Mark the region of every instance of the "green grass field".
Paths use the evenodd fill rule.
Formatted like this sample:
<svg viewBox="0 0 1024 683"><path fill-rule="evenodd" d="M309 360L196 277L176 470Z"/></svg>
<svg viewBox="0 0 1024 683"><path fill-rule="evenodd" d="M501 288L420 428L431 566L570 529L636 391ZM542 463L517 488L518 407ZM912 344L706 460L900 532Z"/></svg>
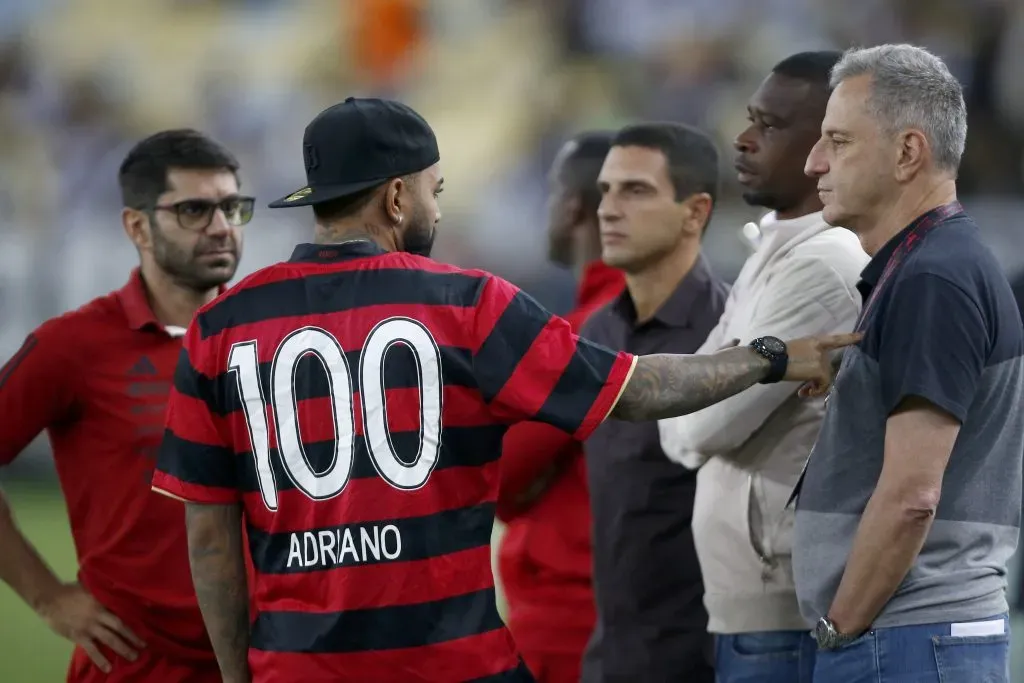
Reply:
<svg viewBox="0 0 1024 683"><path fill-rule="evenodd" d="M0 683L58 683L65 680L72 645L53 634L29 608L5 585L0 584ZM73 579L76 571L76 561L67 520L66 511L59 489L55 485L15 482L3 486L23 530L61 577L68 580Z"/></svg>
<svg viewBox="0 0 1024 683"><path fill-rule="evenodd" d="M0 683L59 683L64 681L72 645L54 635L5 585L0 584ZM72 580L75 574L76 562L64 504L59 489L53 484L19 482L6 483L4 489L23 529L45 558L63 579ZM1014 622L1015 634L1013 652L1014 668L1013 681L1024 681L1024 619L1019 614Z"/></svg>

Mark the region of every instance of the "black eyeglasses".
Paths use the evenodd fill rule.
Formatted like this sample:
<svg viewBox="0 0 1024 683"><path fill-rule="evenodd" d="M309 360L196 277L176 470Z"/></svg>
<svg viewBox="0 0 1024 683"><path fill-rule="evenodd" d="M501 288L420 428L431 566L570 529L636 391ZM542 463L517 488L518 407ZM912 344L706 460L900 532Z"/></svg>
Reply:
<svg viewBox="0 0 1024 683"><path fill-rule="evenodd" d="M202 199L187 199L168 205L153 205L153 210L167 211L175 214L178 223L183 229L198 231L204 230L210 225L217 209L221 210L229 224L236 227L246 225L253 218L255 201L254 197L237 196L227 198L219 202Z"/></svg>

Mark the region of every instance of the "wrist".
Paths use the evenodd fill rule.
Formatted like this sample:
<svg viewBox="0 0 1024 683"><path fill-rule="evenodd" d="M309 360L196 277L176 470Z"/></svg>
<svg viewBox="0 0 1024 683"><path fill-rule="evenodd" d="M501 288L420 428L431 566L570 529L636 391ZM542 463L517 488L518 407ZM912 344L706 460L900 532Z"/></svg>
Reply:
<svg viewBox="0 0 1024 683"><path fill-rule="evenodd" d="M841 634L849 636L858 636L867 630L867 628L854 625L849 619L844 618L840 615L838 618L833 616L833 613L830 611L827 617L831 622L837 631Z"/></svg>
<svg viewBox="0 0 1024 683"><path fill-rule="evenodd" d="M768 378L772 370L772 365L769 359L762 355L752 348L748 346L746 349L752 357L758 369L758 382L761 382Z"/></svg>
<svg viewBox="0 0 1024 683"><path fill-rule="evenodd" d="M824 616L817 623L813 632L813 636L817 643L820 650L831 650L841 648L855 641L867 630L865 629L849 630L837 623L829 616Z"/></svg>
<svg viewBox="0 0 1024 683"><path fill-rule="evenodd" d="M846 623L843 619L837 619L833 616L833 612L830 610L826 615L826 619L828 619L837 632L845 635L845 634L849 633L845 627Z"/></svg>
<svg viewBox="0 0 1024 683"><path fill-rule="evenodd" d="M48 577L45 583L33 590L31 594L25 596L28 604L37 614L44 615L49 612L52 606L59 598L66 586L55 577Z"/></svg>
<svg viewBox="0 0 1024 683"><path fill-rule="evenodd" d="M749 343L750 350L760 357L767 367L765 373L759 381L766 384L782 381L786 375L789 359L787 345L780 339L770 336L757 337Z"/></svg>

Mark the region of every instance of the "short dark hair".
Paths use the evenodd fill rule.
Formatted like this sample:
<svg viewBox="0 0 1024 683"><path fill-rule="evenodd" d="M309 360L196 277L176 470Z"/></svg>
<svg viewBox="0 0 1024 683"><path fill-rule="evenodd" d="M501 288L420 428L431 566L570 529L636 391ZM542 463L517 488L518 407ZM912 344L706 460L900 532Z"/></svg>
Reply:
<svg viewBox="0 0 1024 683"><path fill-rule="evenodd" d="M314 215L319 222L328 223L355 215L366 206L380 185L375 185L369 188L347 195L312 205Z"/></svg>
<svg viewBox="0 0 1024 683"><path fill-rule="evenodd" d="M118 180L124 206L139 209L151 208L157 201L159 196L168 190L168 174L171 169L202 170L226 170L238 176L239 163L233 154L220 144L200 132L190 129L177 129L163 131L150 136L139 142L128 152L119 169Z"/></svg>
<svg viewBox="0 0 1024 683"><path fill-rule="evenodd" d="M600 130L582 132L569 140L575 144L564 160L561 172L563 182L580 196L581 210L585 215L595 215L601 200L601 195L597 183L601 168L610 149L615 135L615 131Z"/></svg>
<svg viewBox="0 0 1024 683"><path fill-rule="evenodd" d="M612 146L635 146L659 150L665 155L676 201L680 201L694 194L707 193L714 202L718 192L719 160L718 150L708 135L694 127L682 123L661 122L630 125L620 130L613 139Z"/></svg>
<svg viewBox="0 0 1024 683"><path fill-rule="evenodd" d="M838 51L808 51L794 54L782 60L772 69L773 73L808 82L828 90L831 73L833 69L842 57L842 53Z"/></svg>
<svg viewBox="0 0 1024 683"><path fill-rule="evenodd" d="M314 215L319 223L330 223L356 215L366 207L378 189L392 181L389 179L371 187L334 199L312 205ZM415 182L418 173L413 173L400 177L405 184L411 184Z"/></svg>

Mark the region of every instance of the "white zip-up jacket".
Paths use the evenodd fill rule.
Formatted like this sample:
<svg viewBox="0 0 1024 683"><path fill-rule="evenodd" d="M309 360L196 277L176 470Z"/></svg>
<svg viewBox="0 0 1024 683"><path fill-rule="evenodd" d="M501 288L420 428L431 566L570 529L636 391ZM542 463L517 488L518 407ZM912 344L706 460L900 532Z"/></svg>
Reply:
<svg viewBox="0 0 1024 683"><path fill-rule="evenodd" d="M808 629L797 606L791 564L793 511L785 506L816 438L824 412L824 399L802 399L796 395L799 383L787 382L757 386L694 414L659 421L662 448L671 460L699 471L692 526L705 587L705 604L709 614L709 632L724 634ZM762 219L759 245L746 262L732 288L723 315L698 353L712 353L736 338L746 345L756 336L770 335L785 339L852 331L862 302L855 285L869 259L853 232L825 224L820 212L791 220L777 220L772 212Z"/></svg>

